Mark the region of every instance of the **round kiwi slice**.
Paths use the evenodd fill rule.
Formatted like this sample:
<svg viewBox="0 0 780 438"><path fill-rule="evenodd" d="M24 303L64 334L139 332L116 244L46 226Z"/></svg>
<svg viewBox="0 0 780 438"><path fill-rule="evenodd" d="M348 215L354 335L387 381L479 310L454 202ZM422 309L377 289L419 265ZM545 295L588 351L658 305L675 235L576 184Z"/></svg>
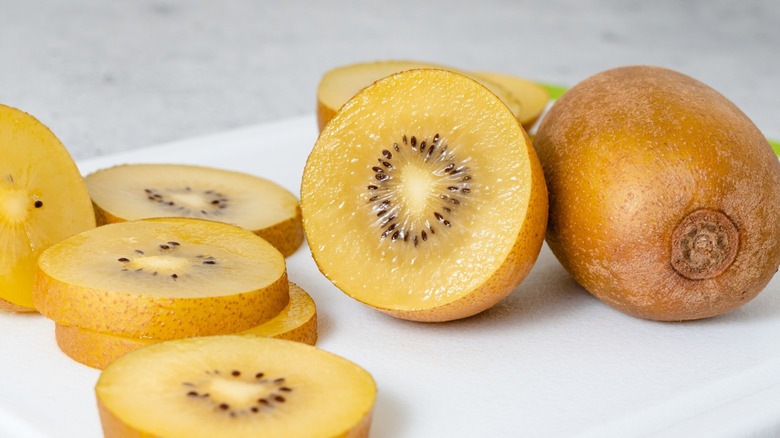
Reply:
<svg viewBox="0 0 780 438"><path fill-rule="evenodd" d="M295 196L274 182L250 174L194 165L150 164L126 164L97 171L85 177L87 188L94 203L98 225L156 217L190 217L214 220L233 224L252 231L267 240L286 256L292 254L303 242L303 234L299 204Z"/></svg>
<svg viewBox="0 0 780 438"><path fill-rule="evenodd" d="M352 362L312 346L290 341L250 336L216 336L170 341L149 346L126 355L110 364L102 373L95 388L102 425L106 436L117 437L157 436L171 438L190 438L227 436L235 438L250 437L364 437L368 435L376 392L376 385L370 374Z"/></svg>
<svg viewBox="0 0 780 438"><path fill-rule="evenodd" d="M55 323L55 331L57 343L60 349L71 358L79 362L94 368L103 369L111 362L124 355L145 346L160 342L161 340L150 338L133 338ZM296 341L314 345L317 339L317 329L316 306L311 297L302 289L293 283L289 283L289 289L290 297L288 305L273 318L257 326L238 333L244 335L263 336Z"/></svg>
<svg viewBox="0 0 780 438"><path fill-rule="evenodd" d="M456 73L432 68L401 72L370 85L348 102L321 133L305 165L301 193L304 227L311 251L320 270L340 289L356 299L398 317L426 321L449 320L473 315L495 304L511 292L529 272L542 246L547 217L547 193L539 162L527 136L511 112L494 94L472 79Z"/></svg>
<svg viewBox="0 0 780 438"><path fill-rule="evenodd" d="M432 63L402 60L385 60L387 61L366 62L350 64L331 69L323 75L317 89L317 106L318 126L321 131L327 123L350 98L365 87L382 78L402 71L414 69L444 69L471 76L499 97L516 116L520 117L523 112L524 104L513 93L497 82L483 75L472 75L464 71Z"/></svg>
<svg viewBox="0 0 780 438"><path fill-rule="evenodd" d="M219 222L188 218L160 218L106 225L78 234L49 247L39 258L33 301L40 313L59 323L123 336L168 339L203 335L233 333L261 324L278 314L288 303L288 285L284 258L271 244L247 230Z"/></svg>
<svg viewBox="0 0 780 438"><path fill-rule="evenodd" d="M560 98L540 124L535 144L547 178L550 194L549 247L578 283L598 298L631 315L654 320L675 321L710 317L734 310L758 295L776 273L780 262L780 163L762 133L734 104L708 86L688 76L665 68L646 66L626 66L602 72L579 83Z"/></svg>
<svg viewBox="0 0 780 438"><path fill-rule="evenodd" d="M66 149L49 129L29 114L0 104L0 308L15 311L34 311L31 295L36 262L41 251L56 242L76 233L95 227L94 213L81 174Z"/></svg>

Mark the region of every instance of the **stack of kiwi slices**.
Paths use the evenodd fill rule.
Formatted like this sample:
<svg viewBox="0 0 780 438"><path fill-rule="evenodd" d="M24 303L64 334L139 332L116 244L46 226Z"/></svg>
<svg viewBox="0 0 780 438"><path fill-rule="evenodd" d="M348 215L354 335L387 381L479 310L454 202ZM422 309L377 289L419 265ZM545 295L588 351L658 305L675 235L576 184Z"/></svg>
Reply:
<svg viewBox="0 0 780 438"><path fill-rule="evenodd" d="M288 283L284 257L276 248L250 231L221 222L190 218L156 218L105 225L73 236L53 245L40 255L32 302L42 314L55 321L57 342L62 350L77 361L99 369L126 353L147 345L165 340L199 336L240 333L293 339L313 344L316 340L316 309L310 297L298 287Z"/></svg>
<svg viewBox="0 0 780 438"><path fill-rule="evenodd" d="M323 129L307 161L301 187L301 203L305 233L318 268L342 291L362 302L394 316L418 321L444 321L470 316L487 309L511 293L528 274L541 249L547 221L547 194L541 167L527 135L511 110L493 92L468 76L446 70L425 68L393 74L372 84L350 99Z"/></svg>

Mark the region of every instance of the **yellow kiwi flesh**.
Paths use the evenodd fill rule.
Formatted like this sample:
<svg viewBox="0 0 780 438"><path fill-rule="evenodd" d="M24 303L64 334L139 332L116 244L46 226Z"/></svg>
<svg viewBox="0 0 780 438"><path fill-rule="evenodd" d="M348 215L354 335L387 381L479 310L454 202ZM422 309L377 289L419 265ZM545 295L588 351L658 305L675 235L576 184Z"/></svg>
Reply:
<svg viewBox="0 0 780 438"><path fill-rule="evenodd" d="M515 76L501 73L491 72L476 72L472 74L476 78L483 78L492 82L500 86L510 92L523 105L520 113L516 115L520 122L526 130L530 130L534 125L546 107L550 99L549 94L546 89L535 82Z"/></svg>
<svg viewBox="0 0 780 438"><path fill-rule="evenodd" d="M17 109L0 104L0 308L15 311L34 311L31 295L36 262L41 251L56 242L76 233L95 227L94 213L82 177L68 152L52 132L35 118Z"/></svg>
<svg viewBox="0 0 780 438"><path fill-rule="evenodd" d="M301 186L301 203L305 232L314 258L320 270L341 290L362 302L397 317L425 321L442 321L470 316L490 307L512 292L530 270L542 245L547 217L547 196L541 168L526 134L510 110L490 91L470 78L446 70L422 69L395 74L364 89L346 104L321 133L307 161Z"/></svg>
<svg viewBox="0 0 780 438"><path fill-rule="evenodd" d="M274 317L287 305L289 297L284 257L269 243L247 230L219 222L188 218L160 218L106 225L75 235L52 246L42 253L39 260L32 302L41 313L60 324L131 337L166 339L203 335L231 333L254 327Z"/></svg>
<svg viewBox="0 0 780 438"><path fill-rule="evenodd" d="M541 122L534 143L544 168L550 194L550 216L547 238L550 248L578 283L598 298L631 315L656 320L686 320L710 317L734 310L754 298L774 276L780 260L780 164L761 132L734 104L706 85L680 73L658 67L636 66L608 70L585 80L563 95Z"/></svg>
<svg viewBox="0 0 780 438"><path fill-rule="evenodd" d="M94 204L99 225L124 221L158 217L190 217L214 220L233 224L250 230L270 242L286 256L291 254L302 244L303 236L299 204L295 196L274 182L250 174L202 166L165 164L127 164L100 170L87 176L85 180Z"/></svg>
<svg viewBox="0 0 780 438"><path fill-rule="evenodd" d="M358 63L346 65L331 69L322 76L317 91L317 106L318 126L321 131L327 122L338 112L339 108L360 90L382 78L402 71L414 69L445 69L469 76L469 73L450 67L432 63L401 60L382 61ZM473 75L473 78L489 89L500 98L517 117L524 113L523 103L511 92L489 78L479 75Z"/></svg>
<svg viewBox="0 0 780 438"><path fill-rule="evenodd" d="M130 352L151 344L162 342L161 340L150 338L133 338L55 323L55 331L57 343L61 350L70 357L79 362L94 368L101 369L105 368L109 363ZM237 333L243 335L263 336L300 342L313 345L317 342L317 327L316 306L311 297L302 289L293 283L289 283L289 290L290 296L288 305L273 318L257 326Z"/></svg>
<svg viewBox="0 0 780 438"><path fill-rule="evenodd" d="M95 387L95 391L105 437L140 437L193 438L227 436L235 438L263 436L268 438L307 437L368 437L377 386L368 372L350 361L311 346L291 341L249 336L214 336L164 342L145 347L116 360L103 371Z"/></svg>

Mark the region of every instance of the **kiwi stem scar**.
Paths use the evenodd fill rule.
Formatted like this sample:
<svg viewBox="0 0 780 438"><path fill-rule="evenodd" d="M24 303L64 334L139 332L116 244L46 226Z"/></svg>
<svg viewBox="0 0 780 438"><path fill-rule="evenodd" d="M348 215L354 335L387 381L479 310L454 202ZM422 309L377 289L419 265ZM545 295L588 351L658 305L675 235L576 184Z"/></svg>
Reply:
<svg viewBox="0 0 780 438"><path fill-rule="evenodd" d="M720 211L705 209L700 209L692 212L682 219L672 234L671 261L672 267L683 277L693 280L702 280L716 277L725 271L733 262L737 255L739 244L739 233L737 227L729 217Z"/></svg>

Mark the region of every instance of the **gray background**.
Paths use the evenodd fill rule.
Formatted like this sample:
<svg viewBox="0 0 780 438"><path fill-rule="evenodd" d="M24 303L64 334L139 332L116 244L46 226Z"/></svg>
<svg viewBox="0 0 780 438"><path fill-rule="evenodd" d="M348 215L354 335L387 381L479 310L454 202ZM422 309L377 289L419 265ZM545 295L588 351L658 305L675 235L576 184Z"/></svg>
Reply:
<svg viewBox="0 0 780 438"><path fill-rule="evenodd" d="M492 0L443 2L416 0L348 2L344 1L152 0L130 1L85 0L0 0L0 101L33 114L50 127L77 159L81 159L237 127L314 113L317 81L327 69L346 63L393 58L425 60L467 69L493 70L570 85L598 71L624 64L655 64L679 70L708 83L739 105L768 136L780 137L780 30L780 3L774 0L708 1L631 0L537 1Z"/></svg>

